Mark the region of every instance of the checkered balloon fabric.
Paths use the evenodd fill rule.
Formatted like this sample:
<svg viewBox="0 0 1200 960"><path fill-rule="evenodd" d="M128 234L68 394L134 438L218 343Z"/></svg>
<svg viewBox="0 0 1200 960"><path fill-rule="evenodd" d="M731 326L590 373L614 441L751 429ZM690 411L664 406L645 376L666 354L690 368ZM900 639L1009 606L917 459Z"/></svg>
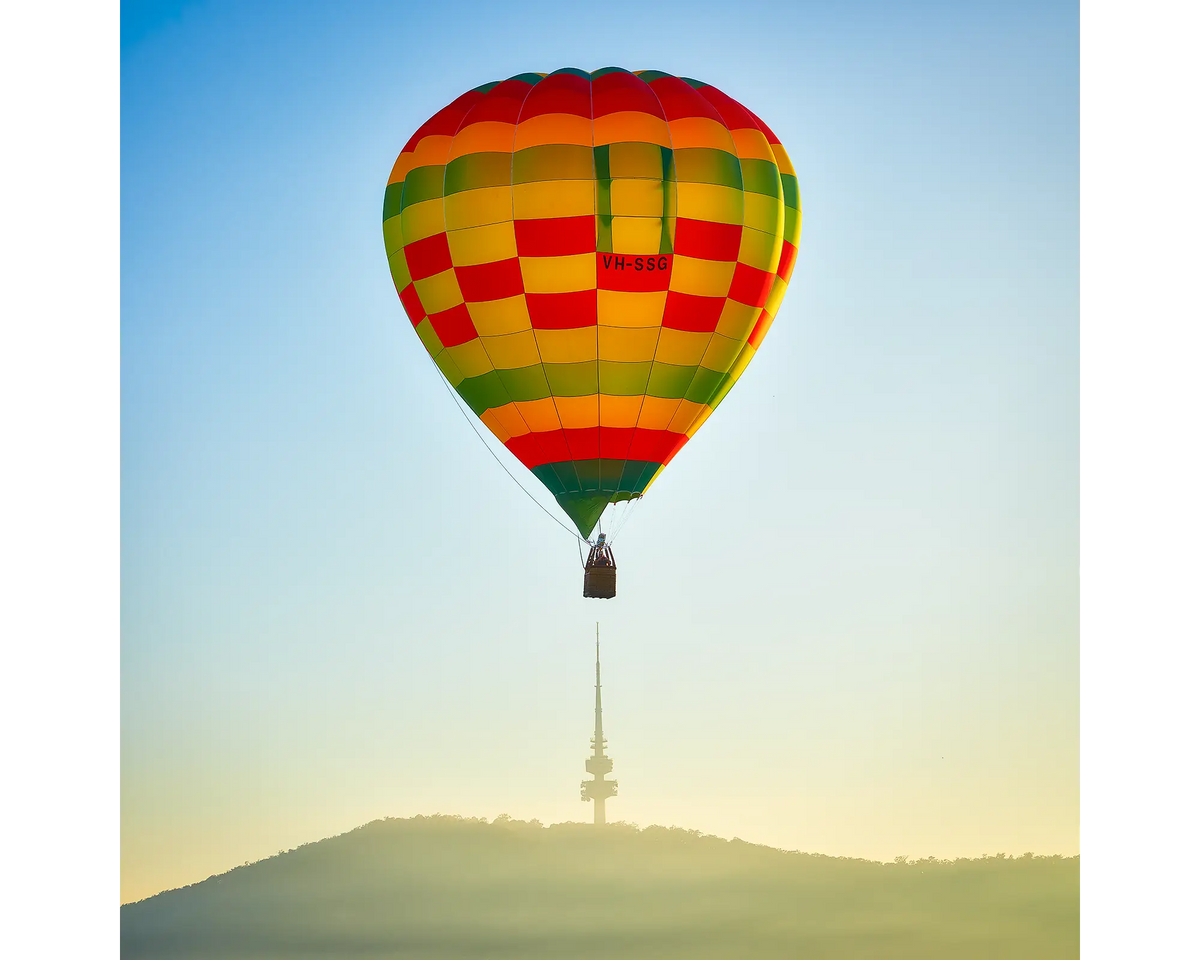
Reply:
<svg viewBox="0 0 1200 960"><path fill-rule="evenodd" d="M586 538L607 504L640 496L719 404L754 356L777 312L795 261L801 218L796 175L780 142L758 117L713 86L659 72L610 69L526 74L474 88L437 113L412 136L395 163L384 195L383 232L394 285L418 336L450 384L496 437L549 489Z"/></svg>

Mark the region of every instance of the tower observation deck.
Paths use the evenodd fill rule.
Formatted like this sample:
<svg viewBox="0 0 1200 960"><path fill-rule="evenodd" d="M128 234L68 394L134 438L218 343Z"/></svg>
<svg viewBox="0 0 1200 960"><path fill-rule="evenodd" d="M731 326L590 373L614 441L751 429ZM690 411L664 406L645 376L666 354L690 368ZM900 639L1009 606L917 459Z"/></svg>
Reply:
<svg viewBox="0 0 1200 960"><path fill-rule="evenodd" d="M594 824L603 825L606 821L605 801L609 798L617 795L617 782L613 780L606 780L605 776L612 772L613 760L605 754L606 741L603 734L599 650L599 626L597 622L596 643L595 727L591 742L593 748L592 755L587 758L584 768L593 778L583 780L581 784L581 801L594 801Z"/></svg>

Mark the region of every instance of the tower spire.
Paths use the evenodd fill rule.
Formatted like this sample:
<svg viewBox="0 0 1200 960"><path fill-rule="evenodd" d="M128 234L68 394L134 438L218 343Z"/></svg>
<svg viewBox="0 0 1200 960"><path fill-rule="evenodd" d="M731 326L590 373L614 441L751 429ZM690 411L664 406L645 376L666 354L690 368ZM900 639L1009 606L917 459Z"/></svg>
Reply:
<svg viewBox="0 0 1200 960"><path fill-rule="evenodd" d="M607 798L615 796L617 792L617 782L604 779L606 774L611 773L613 765L612 759L605 755L606 742L603 734L599 642L599 625L597 621L596 628L596 674L595 697L595 726L592 740L593 754L586 759L585 768L592 775L592 779L581 781L581 799L586 802L591 799L594 803L594 823L602 826L605 822L605 802Z"/></svg>

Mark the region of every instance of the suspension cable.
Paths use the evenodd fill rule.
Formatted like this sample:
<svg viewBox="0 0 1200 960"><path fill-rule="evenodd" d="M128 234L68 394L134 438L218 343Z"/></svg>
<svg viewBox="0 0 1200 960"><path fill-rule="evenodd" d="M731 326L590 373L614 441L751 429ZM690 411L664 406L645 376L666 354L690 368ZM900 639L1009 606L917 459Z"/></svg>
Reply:
<svg viewBox="0 0 1200 960"><path fill-rule="evenodd" d="M455 390L431 356L430 360L439 378L454 401L455 405L471 427L473 431L492 457L501 466L504 471L530 500L551 519L582 544L588 542L553 514L535 497L524 486L497 455L477 428L475 421L462 406L461 398Z"/></svg>

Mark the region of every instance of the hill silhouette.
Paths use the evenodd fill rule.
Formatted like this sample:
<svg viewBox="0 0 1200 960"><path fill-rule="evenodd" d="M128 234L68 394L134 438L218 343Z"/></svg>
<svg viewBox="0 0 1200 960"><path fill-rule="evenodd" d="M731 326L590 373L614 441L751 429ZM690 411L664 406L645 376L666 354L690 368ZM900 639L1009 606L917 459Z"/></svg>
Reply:
<svg viewBox="0 0 1200 960"><path fill-rule="evenodd" d="M501 818L494 822L437 816L384 820L121 908L123 958L372 958L489 958L689 958L873 958L1021 958L1025 960L1079 956L1079 858L1031 857L885 863L789 852L675 828L563 824L550 826Z"/></svg>

